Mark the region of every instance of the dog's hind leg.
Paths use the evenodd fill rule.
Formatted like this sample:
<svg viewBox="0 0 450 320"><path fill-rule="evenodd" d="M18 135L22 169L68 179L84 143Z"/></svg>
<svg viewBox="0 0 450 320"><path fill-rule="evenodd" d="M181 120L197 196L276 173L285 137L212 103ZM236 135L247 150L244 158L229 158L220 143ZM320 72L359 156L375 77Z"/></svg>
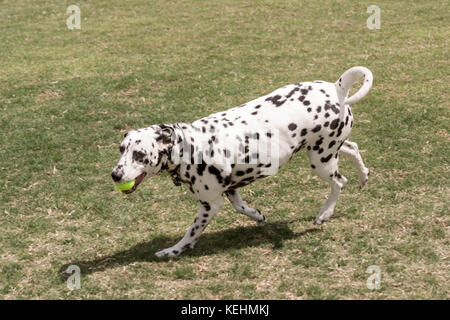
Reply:
<svg viewBox="0 0 450 320"><path fill-rule="evenodd" d="M257 222L259 226L263 226L264 225L266 221L264 215L262 215L258 209L255 209L248 206L248 203L243 200L240 195L237 189L231 189L225 192L228 198L235 209L239 212L243 214L248 216Z"/></svg>
<svg viewBox="0 0 450 320"><path fill-rule="evenodd" d="M354 164L357 168L358 170L359 180L359 184L361 188L366 184L368 180L369 170L365 165L359 152L357 144L353 142L346 140L342 146L339 151L345 156L349 158Z"/></svg>
<svg viewBox="0 0 450 320"><path fill-rule="evenodd" d="M329 182L331 189L331 191L326 201L321 208L315 220L315 224L321 224L332 216L337 200L342 188L348 180L338 172L338 157L336 157L338 151L335 149L334 151L325 156L321 156L318 152L312 150L308 151L311 166L316 174L325 181Z"/></svg>
<svg viewBox="0 0 450 320"><path fill-rule="evenodd" d="M198 203L199 210L197 215L192 225L188 229L185 235L178 243L171 247L160 251L155 254L158 257L173 257L177 256L188 249L192 249L198 240L200 236L206 227L211 221L220 209L224 203L222 196L218 196L218 197L212 200L205 201L199 200Z"/></svg>

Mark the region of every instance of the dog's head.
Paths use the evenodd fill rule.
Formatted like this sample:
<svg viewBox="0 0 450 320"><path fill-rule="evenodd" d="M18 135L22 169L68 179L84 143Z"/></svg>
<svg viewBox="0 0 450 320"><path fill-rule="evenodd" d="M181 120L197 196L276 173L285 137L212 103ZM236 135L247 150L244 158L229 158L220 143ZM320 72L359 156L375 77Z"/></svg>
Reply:
<svg viewBox="0 0 450 320"><path fill-rule="evenodd" d="M119 149L121 156L117 164L114 168L111 175L115 183L123 183L135 179L135 183L132 189L124 192L128 194L134 192L139 184L143 181L146 176L151 176L160 172L162 167L167 164L167 159L173 144L173 128L164 125L152 126L148 128L130 131L124 135L124 138L120 145Z"/></svg>

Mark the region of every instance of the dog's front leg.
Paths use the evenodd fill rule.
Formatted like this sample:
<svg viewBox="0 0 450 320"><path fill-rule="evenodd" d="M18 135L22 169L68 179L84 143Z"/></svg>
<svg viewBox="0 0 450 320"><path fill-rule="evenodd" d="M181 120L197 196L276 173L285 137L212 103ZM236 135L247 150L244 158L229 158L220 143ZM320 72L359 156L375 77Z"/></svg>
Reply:
<svg viewBox="0 0 450 320"><path fill-rule="evenodd" d="M188 249L192 249L198 240L203 231L223 205L223 200L222 196L218 196L216 199L207 201L199 200L198 203L199 208L198 213L192 225L188 229L186 233L182 239L175 245L169 248L160 251L155 254L158 257L173 257L177 256Z"/></svg>

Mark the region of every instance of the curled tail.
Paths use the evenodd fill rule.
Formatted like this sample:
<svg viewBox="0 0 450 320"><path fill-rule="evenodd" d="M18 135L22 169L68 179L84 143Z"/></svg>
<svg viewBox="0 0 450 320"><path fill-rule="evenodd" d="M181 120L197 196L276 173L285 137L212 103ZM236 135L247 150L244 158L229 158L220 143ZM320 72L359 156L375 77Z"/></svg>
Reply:
<svg viewBox="0 0 450 320"><path fill-rule="evenodd" d="M373 78L372 72L368 69L364 67L360 66L356 66L351 68L344 72L337 82L335 84L340 104L342 107L346 104L351 104L356 102L363 98L368 92L372 86ZM349 98L347 96L352 85L355 81L364 76L364 81L362 86L354 95Z"/></svg>

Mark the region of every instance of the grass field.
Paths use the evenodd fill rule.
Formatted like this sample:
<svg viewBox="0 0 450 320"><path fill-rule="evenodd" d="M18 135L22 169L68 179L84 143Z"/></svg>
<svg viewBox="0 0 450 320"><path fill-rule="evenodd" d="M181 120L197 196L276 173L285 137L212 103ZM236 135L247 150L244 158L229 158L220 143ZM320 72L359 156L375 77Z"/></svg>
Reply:
<svg viewBox="0 0 450 320"><path fill-rule="evenodd" d="M449 13L447 1L257 1L243 0L197 1L109 0L81 2L0 0L0 146L0 297L4 299L101 299L106 298L179 299L448 299L450 286L449 229L449 79ZM284 85L309 80L335 81L341 73L353 65L367 66L374 74L374 86L366 98L352 106L356 121L350 139L358 144L371 174L367 187L359 190L356 169L344 158L340 163L341 171L349 180L338 201L335 218L319 227L312 222L329 191L328 185L312 175L305 153L301 153L276 175L241 189L242 197L268 217L268 225L259 229L250 219L234 211L228 201L193 250L173 260L156 260L154 253L179 241L196 214L196 206L186 187L175 187L168 176L158 176L145 182L134 195L126 196L116 191L109 174L119 157L118 146L126 130L158 123L189 121L249 101ZM70 264L81 267L81 290L68 290L64 271ZM81 7L81 30L68 30L66 8L73 3ZM368 30L366 7L374 4L381 8L381 30ZM367 266L378 265L381 271L381 290L367 289Z"/></svg>

